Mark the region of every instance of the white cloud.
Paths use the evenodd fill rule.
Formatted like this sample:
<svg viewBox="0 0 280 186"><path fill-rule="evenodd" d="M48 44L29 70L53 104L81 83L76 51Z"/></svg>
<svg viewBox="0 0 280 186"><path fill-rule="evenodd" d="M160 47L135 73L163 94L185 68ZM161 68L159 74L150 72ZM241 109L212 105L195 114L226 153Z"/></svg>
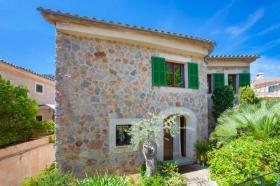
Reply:
<svg viewBox="0 0 280 186"><path fill-rule="evenodd" d="M226 29L226 32L233 38L234 38L240 35L251 28L254 25L264 16L264 9L258 9L258 10L249 16L247 20L243 23L240 24L240 26L231 26Z"/></svg>
<svg viewBox="0 0 280 186"><path fill-rule="evenodd" d="M280 45L280 39L276 39L278 40L273 40L266 43L259 47L254 47L252 48L257 48L252 52L259 54L259 53L263 53L263 52L272 48L276 46Z"/></svg>
<svg viewBox="0 0 280 186"><path fill-rule="evenodd" d="M264 35L275 30L280 29L280 23L276 24L275 24L271 26L256 34L258 36Z"/></svg>
<svg viewBox="0 0 280 186"><path fill-rule="evenodd" d="M206 23L201 26L198 30L198 32L205 31L205 29L213 28L217 27L217 23L221 21L222 19L226 18L226 16L228 13L230 9L233 5L235 2L235 0L232 0L231 2L224 7L220 9L212 16L206 21ZM220 34L220 31L216 30L211 32L213 33L211 34Z"/></svg>
<svg viewBox="0 0 280 186"><path fill-rule="evenodd" d="M279 77L280 75L280 58L274 58L267 56L262 56L261 58L257 59L257 61L251 64L251 70L252 78L256 78L255 77L257 73L262 72L264 73L265 77Z"/></svg>

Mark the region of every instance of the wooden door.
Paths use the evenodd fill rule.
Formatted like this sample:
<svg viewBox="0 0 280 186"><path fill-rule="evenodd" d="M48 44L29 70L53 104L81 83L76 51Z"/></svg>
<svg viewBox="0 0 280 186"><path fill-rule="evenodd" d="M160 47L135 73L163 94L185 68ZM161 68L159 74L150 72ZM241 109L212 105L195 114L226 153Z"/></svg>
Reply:
<svg viewBox="0 0 280 186"><path fill-rule="evenodd" d="M169 134L171 133L165 132L164 133L164 160L173 160L173 137Z"/></svg>

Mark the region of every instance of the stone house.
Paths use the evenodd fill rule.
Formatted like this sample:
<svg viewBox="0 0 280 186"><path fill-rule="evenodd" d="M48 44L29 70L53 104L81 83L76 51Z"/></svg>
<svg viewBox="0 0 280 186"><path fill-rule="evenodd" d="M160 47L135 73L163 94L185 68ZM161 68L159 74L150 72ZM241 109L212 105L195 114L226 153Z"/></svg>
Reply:
<svg viewBox="0 0 280 186"><path fill-rule="evenodd" d="M5 79L10 80L12 84L18 85L22 85L28 88L30 97L36 100L39 105L39 111L37 114L37 120L45 120L54 119L55 103L55 86L54 79L52 76L39 74L28 69L23 68L7 62L3 60L0 60L0 76L4 78Z"/></svg>
<svg viewBox="0 0 280 186"><path fill-rule="evenodd" d="M195 158L194 143L208 138L208 90L208 82L212 88L221 86L225 84L241 82L235 86L249 85L249 64L257 58L256 56L216 56L208 57L214 47L214 42L209 40L190 36L105 21L39 8L40 12L47 21L55 25L56 29L56 116L57 129L56 162L63 170L72 172L78 176L83 176L85 172L92 173L108 171L120 173L134 171L136 166L142 161L140 153L133 151L129 148L129 136L125 131L139 119L147 117L147 113L155 113L165 117L176 114L180 115L177 120L181 128L179 134L172 138L162 130L162 139L158 149L158 160L174 160L181 164L194 162Z"/></svg>

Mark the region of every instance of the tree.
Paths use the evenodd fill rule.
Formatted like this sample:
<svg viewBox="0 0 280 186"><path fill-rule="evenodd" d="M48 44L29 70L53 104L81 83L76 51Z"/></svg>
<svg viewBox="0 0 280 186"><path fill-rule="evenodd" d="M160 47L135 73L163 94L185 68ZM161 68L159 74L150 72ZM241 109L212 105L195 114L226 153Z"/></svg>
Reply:
<svg viewBox="0 0 280 186"><path fill-rule="evenodd" d="M142 152L146 162L146 172L147 176L154 176L157 171L157 161L156 157L157 153L157 147L159 143L161 132L163 130L170 133L173 137L175 135L174 134L179 132L179 127L175 122L176 115L171 116L167 118L161 117L162 116L157 116L153 114L149 114L149 118L145 119L143 119L133 124L129 132L129 133L131 137L131 143L134 149L142 148ZM164 121L163 123L160 121Z"/></svg>
<svg viewBox="0 0 280 186"><path fill-rule="evenodd" d="M245 87L243 87L239 89L238 96L238 100L239 104L256 104L258 102L258 98L256 96L254 91L251 87L247 86Z"/></svg>
<svg viewBox="0 0 280 186"><path fill-rule="evenodd" d="M10 81L3 79L0 75L0 146L2 146L19 141L25 140L29 138L32 134L32 127L36 122L35 118L38 110L38 106L35 100L28 98L28 89L22 86L13 86Z"/></svg>
<svg viewBox="0 0 280 186"><path fill-rule="evenodd" d="M234 95L233 88L230 86L223 86L225 87L217 88L215 89L213 93L211 99L212 97L213 103L213 116L216 122L221 113L222 114L225 110L226 110L232 107L233 107Z"/></svg>

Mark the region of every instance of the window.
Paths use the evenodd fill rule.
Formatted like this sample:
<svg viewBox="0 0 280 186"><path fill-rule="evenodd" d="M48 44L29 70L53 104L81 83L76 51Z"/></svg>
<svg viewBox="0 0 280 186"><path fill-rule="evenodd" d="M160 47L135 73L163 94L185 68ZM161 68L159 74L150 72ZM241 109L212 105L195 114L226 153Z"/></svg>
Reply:
<svg viewBox="0 0 280 186"><path fill-rule="evenodd" d="M230 87L231 85L233 89L235 94L237 93L237 89L236 76L235 74L229 74L228 77L228 84Z"/></svg>
<svg viewBox="0 0 280 186"><path fill-rule="evenodd" d="M43 85L37 84L36 85L36 92L39 93L43 93Z"/></svg>
<svg viewBox="0 0 280 186"><path fill-rule="evenodd" d="M37 117L36 115L36 120L38 121L42 121L43 117L42 119L42 115L38 115Z"/></svg>
<svg viewBox="0 0 280 186"><path fill-rule="evenodd" d="M131 144L130 139L131 141L131 137L128 133L131 127L131 125L127 125L123 124L121 125L116 125L116 146L120 146L129 145Z"/></svg>
<svg viewBox="0 0 280 186"><path fill-rule="evenodd" d="M278 87L277 85L270 85L268 88L268 92L276 92Z"/></svg>
<svg viewBox="0 0 280 186"><path fill-rule="evenodd" d="M184 65L185 64L165 62L167 61L163 58L159 57L154 57L154 55L151 59L152 63L152 85L155 86L160 86L181 87L185 87L185 83L184 76L185 78L184 69ZM198 89L199 87L199 81L198 64L196 63L187 63L188 73L188 88L194 89Z"/></svg>
<svg viewBox="0 0 280 186"><path fill-rule="evenodd" d="M167 86L176 87L185 87L184 82L184 66L183 64L171 63L167 62L166 65L166 84Z"/></svg>
<svg viewBox="0 0 280 186"><path fill-rule="evenodd" d="M212 75L211 74L207 74L207 80L208 88L208 92L209 94L212 93Z"/></svg>

